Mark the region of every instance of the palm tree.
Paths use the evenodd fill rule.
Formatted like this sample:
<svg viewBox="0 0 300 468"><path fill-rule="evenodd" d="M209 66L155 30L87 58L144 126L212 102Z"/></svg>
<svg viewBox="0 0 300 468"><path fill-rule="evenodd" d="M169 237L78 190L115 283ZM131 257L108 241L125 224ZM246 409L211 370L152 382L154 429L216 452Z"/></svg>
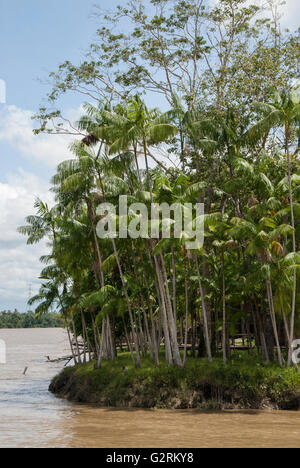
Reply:
<svg viewBox="0 0 300 468"><path fill-rule="evenodd" d="M67 202L72 202L74 209L81 209L81 203L85 202L91 229L92 243L94 251L96 271L100 288L105 287L105 281L102 267L103 261L103 257L97 236L96 229L96 215L94 205L96 200L100 199L104 200L104 185L102 176L106 161L105 157L102 153L103 147L101 143L96 154L92 147L88 146L83 142L77 142L71 147L77 158L73 160L68 160L62 163L58 167L57 174L53 177L53 182L57 188L58 196L63 199L66 193L68 195ZM110 332L111 326L109 317L104 319L104 325L101 340L105 342L106 338L105 333ZM101 357L98 358L98 366L101 366ZM112 350L111 358L115 358ZM101 341L99 350L103 347ZM108 349L113 350L113 346Z"/></svg>
<svg viewBox="0 0 300 468"><path fill-rule="evenodd" d="M55 240L56 232L57 222L59 218L59 206L57 205L52 208L49 208L48 204L38 198L35 200L34 207L36 210L36 215L32 216L28 216L25 221L26 221L27 225L18 228L18 232L22 234L27 236L27 244L29 245L37 243L49 236L52 238L52 241Z"/></svg>
<svg viewBox="0 0 300 468"><path fill-rule="evenodd" d="M284 147L287 163L287 173L289 189L290 214L293 231L292 237L293 241L293 254L297 249L296 241L295 222L293 203L292 171L291 160L291 145L294 135L295 128L299 126L300 118L300 88L290 90L285 89L280 92L275 92L272 101L266 104L259 104L258 109L264 113L264 118L259 122L249 131L248 135L250 142L255 142L268 136L272 128L284 128ZM294 285L292 297L292 308L290 328L289 353L288 364L291 365L292 353L292 342L294 338L296 298L297 282L297 275L295 269L294 274Z"/></svg>
<svg viewBox="0 0 300 468"><path fill-rule="evenodd" d="M59 267L54 264L45 267L41 273L40 278L43 282L37 294L29 299L28 304L31 306L37 304L35 311L36 316L38 317L46 313L53 308L60 311L62 317L63 317L67 331L71 351L74 362L76 364L81 362L81 358L77 340L76 339L77 347L77 354L74 350L73 343L70 330L67 304L68 298L68 294L66 285L68 280L67 276ZM74 327L74 322L72 322L73 332L73 336L76 337L76 333Z"/></svg>
<svg viewBox="0 0 300 468"><path fill-rule="evenodd" d="M133 98L130 98L125 108L121 108L121 115L120 112L120 107L118 107L112 112L103 111L102 115L108 124L99 129L98 135L102 135L112 142L110 145L110 154L116 154L133 149L136 157L138 152L143 152L146 166L148 181L148 185L151 195L151 200L153 203L152 185L149 167L148 158L154 156L150 152L149 148L154 145L164 142L175 136L178 130L175 125L169 123L167 114L162 114L156 109L149 110L138 95ZM139 174L139 167L137 163L137 169Z"/></svg>
<svg viewBox="0 0 300 468"><path fill-rule="evenodd" d="M276 225L274 219L263 217L257 224L252 220L246 220L238 218L232 218L233 227L229 232L232 237L238 240L248 239L248 245L246 249L246 254L257 256L260 260L262 272L264 273L266 285L270 313L277 349L279 362L282 367L283 361L280 347L274 305L274 299L271 275L271 269L270 262L273 262L276 258L284 250L279 240L287 236L292 234L293 230L292 226L286 224Z"/></svg>
<svg viewBox="0 0 300 468"><path fill-rule="evenodd" d="M222 329L223 362L228 360L228 332L239 328L250 336L252 326L264 357L268 361L268 351L274 352L274 341L265 342L266 318L271 321L280 365L283 365L279 326L282 322L290 349L295 326L296 297L297 243L297 221L300 209L294 201L300 199L299 177L293 173L292 147L297 135L300 104L296 93L283 93L270 104L259 106L265 117L247 133L254 114L246 114L233 103L229 109L216 109L203 103L188 111L177 96L173 96L173 108L164 114L156 109L149 109L138 96L124 100L114 107L100 103L98 107L87 105L78 126L87 137L71 146L75 157L60 164L53 180L57 206L50 208L40 200L36 201L37 215L27 218L27 225L19 229L27 235L29 244L46 238L50 241L49 272L44 270L37 310L46 310L52 298L65 315L67 327L74 332L73 351L78 362L82 362L78 336L83 338L90 358L96 356L96 367L100 367L103 359L117 359L116 338L126 339L134 365L139 365L146 354L158 365L160 360L160 346L164 342L166 363L180 367L186 366L188 337L192 334L192 357L199 337L199 354L212 361L212 348L219 345L219 333ZM126 195L131 202L143 202L149 210L154 202L180 205L182 214L186 203L205 203L206 214L202 216L205 226L205 247L192 252L187 248L191 235L188 229L182 228L179 239L174 239L174 220L172 216L158 223L159 238L152 237L149 226L147 239L99 239L97 235L97 203L108 202L117 205L120 195ZM183 169L165 167L156 154L162 147L175 154ZM284 124L284 157L279 154L276 140L270 152L266 144L273 126L277 135ZM114 219L119 227L124 220L138 222L141 216L130 211L126 216L118 211ZM171 239L165 239L163 234L170 225ZM180 355L179 336L184 344L184 355ZM292 293L293 299L290 308L284 302ZM145 160L145 170L140 169L140 156ZM156 168L151 168L149 158L156 162ZM84 351L83 362L88 359ZM108 225L113 220L107 216Z"/></svg>

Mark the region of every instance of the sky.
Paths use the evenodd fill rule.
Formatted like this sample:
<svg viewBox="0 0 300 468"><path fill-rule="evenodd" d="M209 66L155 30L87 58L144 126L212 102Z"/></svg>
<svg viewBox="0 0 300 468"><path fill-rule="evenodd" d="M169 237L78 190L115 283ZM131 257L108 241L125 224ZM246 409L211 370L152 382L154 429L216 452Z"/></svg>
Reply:
<svg viewBox="0 0 300 468"><path fill-rule="evenodd" d="M30 288L32 294L37 293L39 285L38 277L41 269L39 257L48 251L44 243L29 247L25 239L17 233L17 227L23 224L26 216L33 213L33 203L37 196L50 203L53 199L49 191L50 179L58 163L70 156L68 149L71 137L42 135L34 136L32 131L33 127L32 116L42 103L49 89L46 82L47 75L68 58L78 64L90 42L94 41L96 29L99 25L94 15L96 4L104 8L112 8L119 3L123 4L123 0L54 0L48 2L38 0L0 0L0 241L0 310L4 310L17 308L22 312L26 311ZM292 29L299 26L300 18L299 0L287 0L287 4L284 8L284 25ZM80 110L80 100L73 96L63 99L63 113L76 120Z"/></svg>

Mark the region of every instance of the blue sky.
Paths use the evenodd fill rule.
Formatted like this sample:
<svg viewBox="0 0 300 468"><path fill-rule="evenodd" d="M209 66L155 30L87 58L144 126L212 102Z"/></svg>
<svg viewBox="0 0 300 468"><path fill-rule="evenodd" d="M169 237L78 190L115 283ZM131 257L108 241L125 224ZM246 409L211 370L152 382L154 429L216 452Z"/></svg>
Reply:
<svg viewBox="0 0 300 468"><path fill-rule="evenodd" d="M16 106L21 109L36 110L42 102L48 90L46 82L48 73L56 69L57 65L68 58L74 61L79 61L87 47L95 36L96 22L93 16L95 0L53 0L46 2L35 0L0 0L0 36L1 78L6 82L7 92L7 104ZM16 165L23 157L7 145L0 151L7 156L1 160L1 166L0 181L4 178L6 170L13 170ZM64 100L64 107L78 107L79 101L73 96ZM114 0L102 0L101 3L104 7L118 3ZM27 160L28 169L31 169Z"/></svg>
<svg viewBox="0 0 300 468"><path fill-rule="evenodd" d="M22 311L26 310L29 284L32 284L33 293L37 292L40 266L38 259L41 254L45 253L45 246L26 247L25 239L16 234L16 227L23 222L24 217L33 212L32 207L35 196L39 195L50 202L51 197L48 193L49 181L57 163L67 157L68 140L61 137L33 137L31 116L39 107L48 90L46 82L48 73L56 69L57 65L67 59L78 62L89 44L94 38L97 25L93 15L95 0L52 0L48 2L37 0L0 0L0 79L6 82L6 105L0 103L0 268L0 310L17 307ZM64 99L63 104L65 111L74 113L80 102L74 95ZM118 4L116 0L102 0L101 5L105 8Z"/></svg>
<svg viewBox="0 0 300 468"><path fill-rule="evenodd" d="M105 8L111 8L119 3L124 4L123 0L52 0L48 2L39 0L0 0L0 79L5 81L7 90L6 104L0 104L0 310L17 307L21 311L26 310L29 283L34 293L37 293L40 267L38 257L46 252L44 244L27 248L25 240L16 233L17 226L23 223L24 217L31 213L35 196L39 195L45 200L52 201L49 191L49 180L57 164L68 156L67 148L70 140L59 136L45 136L33 137L31 116L39 107L48 90L46 79L49 72L55 70L58 64L67 59L78 62L91 41L95 38L95 32L98 25L96 19L93 15L95 2ZM299 26L300 13L299 0L287 0L284 24L291 28ZM74 95L63 100L63 112L76 118L80 102ZM1 81L0 83L0 102L1 100Z"/></svg>

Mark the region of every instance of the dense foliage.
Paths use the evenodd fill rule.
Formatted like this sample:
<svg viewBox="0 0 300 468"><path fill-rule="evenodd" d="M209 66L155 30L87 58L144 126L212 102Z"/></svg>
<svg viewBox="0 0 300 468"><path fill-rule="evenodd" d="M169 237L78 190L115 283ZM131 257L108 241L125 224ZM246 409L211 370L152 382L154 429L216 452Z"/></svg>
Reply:
<svg viewBox="0 0 300 468"><path fill-rule="evenodd" d="M250 6L243 0L220 0L216 6L208 8L202 0L152 0L148 2L130 2L110 16L102 16L98 42L92 45L84 61L78 67L67 61L51 77L55 84L49 96L51 110L43 108L37 117L41 126L36 132L74 133L78 137L71 149L75 157L60 164L52 181L56 204L52 208L37 199L35 216L27 217L27 225L19 229L32 244L46 237L52 248L51 255L43 257L42 286L39 294L30 300L30 305L37 304L36 313L43 314L53 305L60 309L69 331L71 347L76 363L96 355L99 368L104 359L117 359L117 345L128 347L134 364L139 365L146 354L159 365L160 347L164 346L166 363L178 367L186 366L188 344L193 355L206 356L210 362L222 350L224 363L230 357L230 340L238 334L248 338L250 348L255 345L265 361L277 360L281 366L292 361L292 342L300 327L299 315L300 297L297 286L299 260L300 184L299 157L300 90L298 86L299 72L299 33L282 32L275 1L270 1L271 19L264 19L260 7ZM149 208L154 203L204 203L205 247L194 250L188 248L189 232L182 231L179 239L162 239L164 224L160 223L160 240L148 233L148 239L97 238L96 227L102 216L97 215L97 207L102 201L117 205L120 195L127 195L130 202L143 203ZM52 109L60 95L69 91L76 91L89 97L82 118L70 128L61 113ZM163 111L145 104L159 97ZM139 212L127 214L127 220L139 224ZM78 335L85 341L87 353L81 353ZM116 223L121 226L125 215L117 212Z"/></svg>
<svg viewBox="0 0 300 468"><path fill-rule="evenodd" d="M189 359L185 369L172 368L163 363L158 367L148 359L144 359L141 367L137 368L132 365L130 355L123 353L115 363L104 363L100 370L94 371L92 363L75 367L66 368L57 376L53 380L49 389L58 396L82 403L96 404L100 406L180 409L193 408L209 410L230 409L262 409L299 410L300 380L300 375L291 368L280 369L277 365L265 365L257 359L245 356L240 358L236 356L231 366L224 366L221 359L216 359L208 367L206 359ZM123 368L128 369L125 375Z"/></svg>
<svg viewBox="0 0 300 468"><path fill-rule="evenodd" d="M0 328L5 329L28 328L58 328L63 326L63 322L58 314L52 313L47 313L37 318L33 312L21 313L16 310L14 312L8 311L4 311L0 312Z"/></svg>

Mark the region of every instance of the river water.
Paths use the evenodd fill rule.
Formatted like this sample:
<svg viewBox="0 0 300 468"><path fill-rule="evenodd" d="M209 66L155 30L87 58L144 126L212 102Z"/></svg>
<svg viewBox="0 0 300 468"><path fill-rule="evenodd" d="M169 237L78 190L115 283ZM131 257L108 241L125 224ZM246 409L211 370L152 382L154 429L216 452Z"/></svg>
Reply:
<svg viewBox="0 0 300 468"><path fill-rule="evenodd" d="M47 391L51 379L62 368L62 364L47 364L45 356L53 358L69 354L66 332L59 329L36 330L0 330L0 338L7 343L7 365L0 365L0 448L9 447L92 447L115 448L180 448L225 447L300 447L300 412L269 412L241 411L217 413L206 413L195 411L157 411L105 409L73 404L56 398ZM27 375L22 375L25 367L28 367Z"/></svg>

